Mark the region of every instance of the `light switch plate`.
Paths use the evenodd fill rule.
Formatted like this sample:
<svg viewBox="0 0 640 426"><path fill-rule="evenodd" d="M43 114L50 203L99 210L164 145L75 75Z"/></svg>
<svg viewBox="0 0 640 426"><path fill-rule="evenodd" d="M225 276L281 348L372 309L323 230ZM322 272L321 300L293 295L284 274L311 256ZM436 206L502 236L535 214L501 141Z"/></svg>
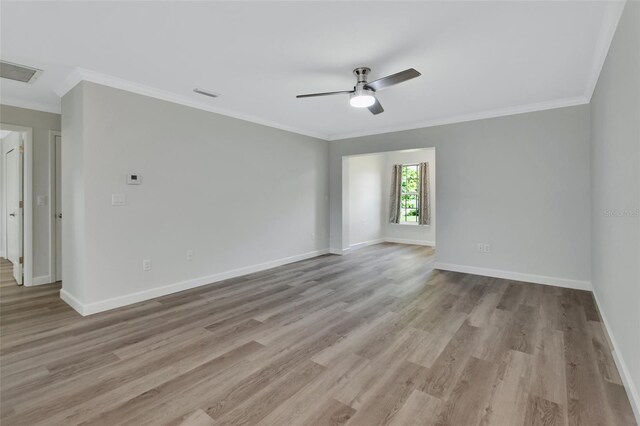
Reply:
<svg viewBox="0 0 640 426"><path fill-rule="evenodd" d="M115 206L122 206L126 205L126 198L125 194L112 194L112 205Z"/></svg>
<svg viewBox="0 0 640 426"><path fill-rule="evenodd" d="M42 195L40 195L36 197L36 204L39 206L45 206L46 204L46 196Z"/></svg>

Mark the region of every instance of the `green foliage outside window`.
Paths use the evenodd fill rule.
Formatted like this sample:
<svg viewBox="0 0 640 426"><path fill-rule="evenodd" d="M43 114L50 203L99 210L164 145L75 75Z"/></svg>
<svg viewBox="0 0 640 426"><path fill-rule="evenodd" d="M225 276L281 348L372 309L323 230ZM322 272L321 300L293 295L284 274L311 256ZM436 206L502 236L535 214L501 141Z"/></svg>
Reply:
<svg viewBox="0 0 640 426"><path fill-rule="evenodd" d="M419 194L418 190L419 186L419 178L418 165L402 165L402 171L401 194L401 218L400 223L417 223L419 214Z"/></svg>

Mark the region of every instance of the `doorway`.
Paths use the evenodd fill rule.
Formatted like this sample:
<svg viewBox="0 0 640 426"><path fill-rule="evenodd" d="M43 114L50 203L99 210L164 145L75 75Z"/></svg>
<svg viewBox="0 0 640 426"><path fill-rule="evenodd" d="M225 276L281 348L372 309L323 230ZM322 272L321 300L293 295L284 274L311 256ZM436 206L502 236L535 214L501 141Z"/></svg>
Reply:
<svg viewBox="0 0 640 426"><path fill-rule="evenodd" d="M32 129L20 126L0 124L0 256L5 258L12 264L8 267L17 285L32 285L32 214L31 193Z"/></svg>
<svg viewBox="0 0 640 426"><path fill-rule="evenodd" d="M23 259L23 194L22 179L23 157L22 136L19 134L10 134L7 139L12 139L13 135L19 144L11 148L5 155L5 192L6 206L5 210L6 232L6 247L7 259L12 263L13 277L19 285L23 285L23 273L22 269Z"/></svg>
<svg viewBox="0 0 640 426"><path fill-rule="evenodd" d="M435 180L436 156L435 148L422 148L343 156L342 173L342 253L362 247L383 242L436 247L436 184ZM426 165L421 172L421 164ZM393 170L398 170L395 178ZM394 198L397 202L392 204Z"/></svg>

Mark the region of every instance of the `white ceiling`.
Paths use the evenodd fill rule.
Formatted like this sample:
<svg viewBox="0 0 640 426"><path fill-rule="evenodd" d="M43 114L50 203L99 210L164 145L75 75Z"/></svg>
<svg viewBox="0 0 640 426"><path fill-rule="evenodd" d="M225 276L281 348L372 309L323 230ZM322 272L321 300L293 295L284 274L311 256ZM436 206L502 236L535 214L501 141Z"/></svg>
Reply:
<svg viewBox="0 0 640 426"><path fill-rule="evenodd" d="M579 1L559 2L486 2L161 2L49 2L1 2L1 58L45 70L32 86L2 79L1 95L3 103L59 112L60 98L54 91L76 67L85 69L85 78L149 94L238 117L328 139L390 131L588 102L624 3L615 2ZM361 65L372 68L371 80L412 67L423 73L419 78L378 93L385 112L375 117L365 109L350 108L346 95L297 100L295 94L351 89L355 81L351 70ZM222 94L218 99L206 98L191 92L197 86Z"/></svg>

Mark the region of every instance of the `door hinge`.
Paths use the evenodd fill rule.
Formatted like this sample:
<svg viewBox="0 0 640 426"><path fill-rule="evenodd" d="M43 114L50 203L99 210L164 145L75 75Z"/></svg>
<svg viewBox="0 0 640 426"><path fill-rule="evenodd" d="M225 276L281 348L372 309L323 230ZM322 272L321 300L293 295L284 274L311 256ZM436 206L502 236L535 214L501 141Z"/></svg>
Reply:
<svg viewBox="0 0 640 426"><path fill-rule="evenodd" d="M19 201L19 208L23 208L23 201L21 201L23 200Z"/></svg>
<svg viewBox="0 0 640 426"><path fill-rule="evenodd" d="M23 256L20 256L19 259L19 263L22 264L23 264L24 260Z"/></svg>
<svg viewBox="0 0 640 426"><path fill-rule="evenodd" d="M24 153L24 146L20 145L19 147L19 151L20 153Z"/></svg>

